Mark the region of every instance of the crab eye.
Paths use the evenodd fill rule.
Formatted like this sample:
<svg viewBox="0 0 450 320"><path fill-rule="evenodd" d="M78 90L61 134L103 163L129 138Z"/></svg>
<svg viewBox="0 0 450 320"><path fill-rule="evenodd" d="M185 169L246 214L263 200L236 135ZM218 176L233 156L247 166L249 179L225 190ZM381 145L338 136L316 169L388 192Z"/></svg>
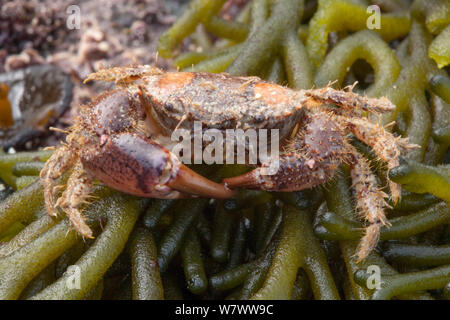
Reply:
<svg viewBox="0 0 450 320"><path fill-rule="evenodd" d="M260 123L264 121L265 120L265 116L263 114L259 114L255 116L254 119L254 120L256 123Z"/></svg>
<svg viewBox="0 0 450 320"><path fill-rule="evenodd" d="M167 103L166 103L164 107L165 107L166 110L170 112L174 111L175 108L174 107L173 103L169 102Z"/></svg>

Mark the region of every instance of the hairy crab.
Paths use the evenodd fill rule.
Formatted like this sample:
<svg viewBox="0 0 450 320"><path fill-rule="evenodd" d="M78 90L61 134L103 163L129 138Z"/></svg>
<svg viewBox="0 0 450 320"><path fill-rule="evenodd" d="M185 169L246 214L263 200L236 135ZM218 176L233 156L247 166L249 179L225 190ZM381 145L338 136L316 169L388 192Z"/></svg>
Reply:
<svg viewBox="0 0 450 320"><path fill-rule="evenodd" d="M398 165L400 152L412 147L406 140L392 135L381 125L362 116L363 112L381 113L391 111L396 107L385 98L376 99L364 97L352 92L352 88L337 90L330 87L298 91L264 81L256 77L234 77L224 74L181 72L166 72L151 66L134 66L104 69L89 76L87 80L114 81L118 89L101 94L89 105L83 106L74 124L67 132L66 142L58 147L41 172L47 212L56 216L58 207L66 213L75 229L84 237L92 237L92 232L83 219L80 208L89 196L94 179L120 191L144 197L163 198L181 198L193 196L228 198L233 196L233 189L239 187L277 191L296 191L322 184L332 177L339 165L344 162L349 164L358 211L369 224L358 251L359 260L364 259L377 243L381 227L389 224L385 216L387 194L380 190L376 176L372 173L368 161L350 144L348 134L352 134L372 149L389 170ZM200 121L204 126L224 131L231 128L279 129L281 148L277 174L267 175L263 172L273 159L261 162L257 168L245 174L227 179L220 184L208 180L187 167L169 150L167 138L176 127L192 130L193 121ZM71 167L73 170L60 197L57 192L63 187L58 184L58 178ZM400 186L388 180L392 199L394 203L400 198Z"/></svg>

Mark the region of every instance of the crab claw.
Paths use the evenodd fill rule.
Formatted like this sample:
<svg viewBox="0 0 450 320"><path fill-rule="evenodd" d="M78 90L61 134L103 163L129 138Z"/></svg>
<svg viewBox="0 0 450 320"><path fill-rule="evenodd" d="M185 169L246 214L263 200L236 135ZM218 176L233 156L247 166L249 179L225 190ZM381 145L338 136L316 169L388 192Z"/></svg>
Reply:
<svg viewBox="0 0 450 320"><path fill-rule="evenodd" d="M84 169L96 178L108 186L126 193L144 197L161 198L167 199L172 198L183 198L191 196L198 196L216 198L229 198L233 196L234 192L223 185L214 182L196 173L181 163L175 155L165 148L151 140L132 133L122 133L114 135L100 137L100 144L87 151L81 159Z"/></svg>
<svg viewBox="0 0 450 320"><path fill-rule="evenodd" d="M330 159L325 160L318 158L312 158L306 159L300 154L291 153L293 154L285 154L280 157L279 168L275 174L266 174L271 166L271 162L263 163L262 166L242 175L225 179L222 181L226 186L232 189L239 188L260 189L268 191L274 191L285 192L298 191L311 188L327 181L334 173L338 166L338 162Z"/></svg>
<svg viewBox="0 0 450 320"><path fill-rule="evenodd" d="M223 182L226 186L233 189L238 188L261 189L271 189L271 184L266 181L260 171L260 167L251 171L241 175L224 179Z"/></svg>
<svg viewBox="0 0 450 320"><path fill-rule="evenodd" d="M178 171L177 177L169 182L168 185L175 190L189 194L198 195L198 196L222 199L232 198L235 192L227 187L223 184L219 184L212 181L198 174L194 171L184 165L180 163L180 167ZM178 162L179 160L173 155L171 156L174 156Z"/></svg>

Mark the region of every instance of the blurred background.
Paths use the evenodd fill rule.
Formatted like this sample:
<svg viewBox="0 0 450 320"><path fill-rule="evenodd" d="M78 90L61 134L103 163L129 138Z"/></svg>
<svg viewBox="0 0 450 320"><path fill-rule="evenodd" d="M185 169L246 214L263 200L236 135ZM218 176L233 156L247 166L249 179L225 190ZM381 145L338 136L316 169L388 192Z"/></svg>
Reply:
<svg viewBox="0 0 450 320"><path fill-rule="evenodd" d="M57 127L65 127L69 124L79 105L86 103L100 91L105 90L105 84L82 85L83 78L102 67L136 64L155 64L164 69L170 68L170 61L161 58L156 61L156 48L159 36L172 24L188 3L188 0L135 0L125 1L119 0L81 1L51 0L20 0L10 1L0 0L0 84L0 143L5 151L31 150L41 146L57 144L62 136L46 130L50 124Z"/></svg>

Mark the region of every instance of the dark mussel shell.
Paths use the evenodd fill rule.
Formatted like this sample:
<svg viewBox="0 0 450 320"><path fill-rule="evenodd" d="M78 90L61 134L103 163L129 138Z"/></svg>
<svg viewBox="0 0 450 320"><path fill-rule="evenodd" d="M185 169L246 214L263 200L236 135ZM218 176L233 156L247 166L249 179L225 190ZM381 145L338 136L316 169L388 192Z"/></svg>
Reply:
<svg viewBox="0 0 450 320"><path fill-rule="evenodd" d="M59 118L70 105L72 94L73 85L69 77L58 68L51 65L37 65L11 72L0 74L0 84L5 84L9 88L8 98L11 108L13 121L13 125L7 128L0 128L0 144L5 149L12 147L22 147L27 141L44 133L46 128L55 120Z"/></svg>

